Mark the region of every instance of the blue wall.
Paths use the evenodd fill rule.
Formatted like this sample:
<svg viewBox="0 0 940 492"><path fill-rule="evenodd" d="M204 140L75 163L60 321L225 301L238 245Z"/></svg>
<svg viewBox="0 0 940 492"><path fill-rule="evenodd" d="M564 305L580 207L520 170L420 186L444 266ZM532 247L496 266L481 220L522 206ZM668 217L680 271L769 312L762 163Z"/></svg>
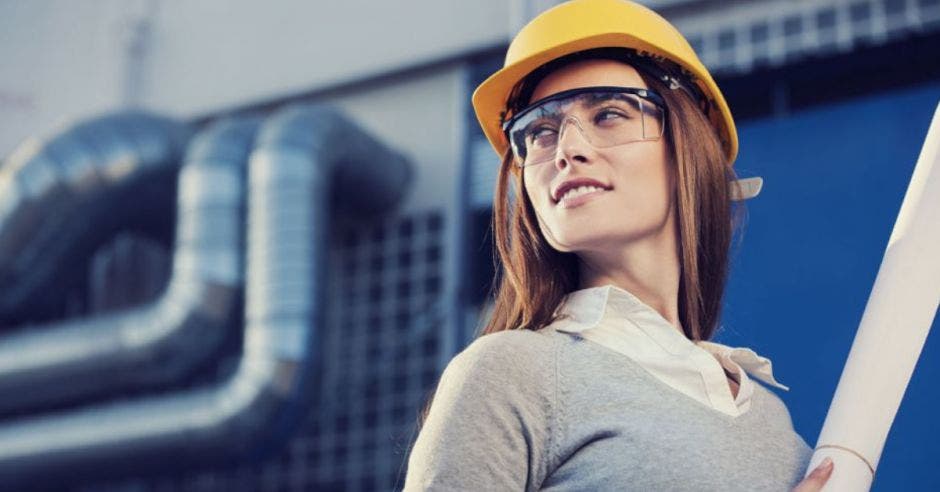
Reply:
<svg viewBox="0 0 940 492"><path fill-rule="evenodd" d="M739 129L741 149L736 168L741 177L758 175L766 179L760 196L748 202L748 220L741 245L734 254L722 328L716 339L726 344L748 346L773 360L776 378L792 390L778 393L791 411L795 429L814 447L865 306L931 118L940 99L940 83L935 83L794 113L785 117L746 122ZM934 419L940 408L937 387L940 376L940 334L929 336L885 446L872 491L940 489L940 467L936 467L936 456L940 456L940 427Z"/></svg>

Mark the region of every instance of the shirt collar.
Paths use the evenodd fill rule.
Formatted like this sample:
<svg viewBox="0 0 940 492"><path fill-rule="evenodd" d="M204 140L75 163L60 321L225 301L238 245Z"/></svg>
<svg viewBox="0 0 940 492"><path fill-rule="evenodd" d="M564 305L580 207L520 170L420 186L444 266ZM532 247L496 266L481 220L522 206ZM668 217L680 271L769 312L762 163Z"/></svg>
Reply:
<svg viewBox="0 0 940 492"><path fill-rule="evenodd" d="M721 362L732 361L736 363L744 370L767 384L788 391L788 387L781 384L773 377L771 361L746 347L732 347L711 341L691 341L657 311L626 290L612 284L577 290L569 293L556 310L556 314L565 315L553 324L556 330L576 334L597 326L603 320L627 319L633 323L618 323L625 329L637 328L643 332L666 352L678 356L689 356L699 349L703 349L713 355Z"/></svg>
<svg viewBox="0 0 940 492"><path fill-rule="evenodd" d="M631 321L671 355L686 355L696 348L679 330L665 319L660 313L643 302L633 294L612 284L601 286L575 290L567 295L557 310L561 314L566 315L566 318L557 322L556 329L572 333L578 333L596 326L606 318L610 320L626 319Z"/></svg>
<svg viewBox="0 0 940 492"><path fill-rule="evenodd" d="M696 341L695 344L709 352L721 361L725 359L733 361L744 370L753 376L770 385L784 390L789 392L789 387L778 382L774 377L772 371L772 362L767 358L759 355L750 348L742 347L731 347L716 342L706 341Z"/></svg>

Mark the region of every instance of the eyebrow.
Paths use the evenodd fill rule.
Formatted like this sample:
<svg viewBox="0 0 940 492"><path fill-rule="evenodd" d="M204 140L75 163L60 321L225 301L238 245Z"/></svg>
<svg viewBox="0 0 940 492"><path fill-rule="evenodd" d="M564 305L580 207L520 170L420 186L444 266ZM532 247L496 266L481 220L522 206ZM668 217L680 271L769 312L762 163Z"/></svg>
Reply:
<svg viewBox="0 0 940 492"><path fill-rule="evenodd" d="M598 94L583 94L574 98L580 99L581 103L587 109L592 109L605 103L612 100L616 100L625 102L629 104L629 100L625 98L623 93L615 92L602 92ZM531 120L524 128L530 128L532 124L541 121L559 121L558 113L548 111L546 107L542 107L534 108L530 114ZM642 112L649 112L645 109L641 109ZM641 101L641 106L646 107ZM555 104L560 101L554 101Z"/></svg>
<svg viewBox="0 0 940 492"><path fill-rule="evenodd" d="M607 93L607 97L603 97L592 98L585 101L585 108L592 109L610 100L617 100L622 101L630 105L634 109L638 110L642 113L651 115L653 110L658 107L654 104L649 103L642 98L634 95L629 99L625 98L623 93ZM638 99L633 99L634 96ZM637 104L631 104L635 102Z"/></svg>

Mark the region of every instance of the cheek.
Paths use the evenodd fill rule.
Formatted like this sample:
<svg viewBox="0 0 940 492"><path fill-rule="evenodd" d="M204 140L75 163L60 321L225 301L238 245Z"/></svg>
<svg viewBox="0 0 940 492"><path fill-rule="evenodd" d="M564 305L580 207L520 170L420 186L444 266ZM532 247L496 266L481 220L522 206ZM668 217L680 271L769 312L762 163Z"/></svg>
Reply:
<svg viewBox="0 0 940 492"><path fill-rule="evenodd" d="M536 216L537 226L541 233L544 240L556 250L563 251L568 251L554 239L560 233L557 219L554 214L554 204L550 199L550 191L551 177L539 172L537 168L526 172L524 179L525 190Z"/></svg>
<svg viewBox="0 0 940 492"><path fill-rule="evenodd" d="M654 167L649 167L640 170L627 178L625 187L629 190L628 196L639 205L646 208L667 202L670 194L670 182L668 173L663 169L658 169Z"/></svg>
<svg viewBox="0 0 940 492"><path fill-rule="evenodd" d="M523 182L526 193L534 208L541 213L544 213L551 204L547 202L549 182L545 176L536 169L529 168L525 172Z"/></svg>
<svg viewBox="0 0 940 492"><path fill-rule="evenodd" d="M672 198L672 187L670 166L661 148L653 151L643 156L638 155L629 160L621 161L617 167L617 199L622 209L637 211L637 215L654 220L660 220L662 215L668 212Z"/></svg>

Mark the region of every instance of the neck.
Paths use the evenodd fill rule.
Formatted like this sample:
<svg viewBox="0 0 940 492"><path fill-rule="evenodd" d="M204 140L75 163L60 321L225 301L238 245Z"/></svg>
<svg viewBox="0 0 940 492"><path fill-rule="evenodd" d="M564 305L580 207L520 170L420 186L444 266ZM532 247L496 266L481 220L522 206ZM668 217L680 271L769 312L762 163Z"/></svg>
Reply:
<svg viewBox="0 0 940 492"><path fill-rule="evenodd" d="M626 290L654 309L679 331L684 334L678 314L678 301L680 268L677 239L674 227L664 227L662 233L649 236L639 241L634 241L623 247L602 251L587 251L579 252L580 274L579 281L580 289L612 284Z"/></svg>

